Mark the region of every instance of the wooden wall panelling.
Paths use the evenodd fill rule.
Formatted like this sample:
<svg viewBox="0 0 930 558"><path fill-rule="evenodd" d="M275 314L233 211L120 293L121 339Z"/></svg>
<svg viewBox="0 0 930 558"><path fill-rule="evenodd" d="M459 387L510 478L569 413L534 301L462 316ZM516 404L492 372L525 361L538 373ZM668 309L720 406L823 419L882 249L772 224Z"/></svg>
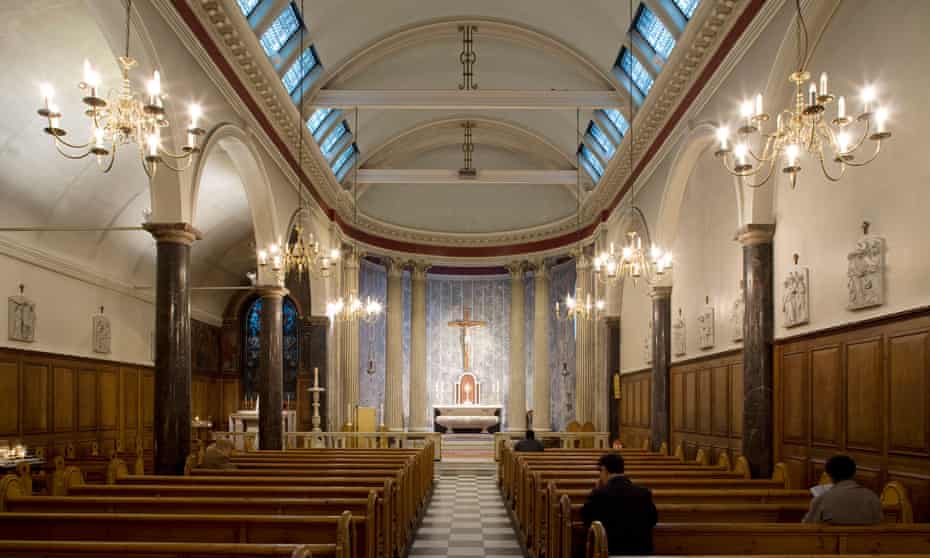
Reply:
<svg viewBox="0 0 930 558"><path fill-rule="evenodd" d="M75 372L74 368L60 365L53 368L53 388L52 405L54 430L56 433L73 431L75 427L76 402L76 393Z"/></svg>
<svg viewBox="0 0 930 558"><path fill-rule="evenodd" d="M808 443L808 421L810 406L809 374L808 367L809 354L805 352L796 352L794 353L786 353L782 358L782 367L785 386L785 396L782 400L782 432L786 441Z"/></svg>
<svg viewBox="0 0 930 558"><path fill-rule="evenodd" d="M621 424L620 437L622 442L629 447L640 447L643 441L649 438L649 426L651 422L651 371L647 370L628 374L621 375Z"/></svg>
<svg viewBox="0 0 930 558"><path fill-rule="evenodd" d="M730 438L741 438L742 433L744 397L743 388L744 387L742 360L729 364L730 394L731 399L730 412Z"/></svg>
<svg viewBox="0 0 930 558"><path fill-rule="evenodd" d="M18 436L20 431L20 403L22 399L20 390L21 386L18 361L15 355L7 352L0 352L0 393L5 394L5 404L0 407L0 436L9 437Z"/></svg>
<svg viewBox="0 0 930 558"><path fill-rule="evenodd" d="M841 447L844 415L843 406L844 383L842 353L840 347L836 344L814 348L810 353L811 403L811 443L816 446L836 448Z"/></svg>
<svg viewBox="0 0 930 558"><path fill-rule="evenodd" d="M84 368L78 368L77 393L78 423L78 431L91 431L96 430L98 423L98 388L97 384L98 378L97 370Z"/></svg>
<svg viewBox="0 0 930 558"><path fill-rule="evenodd" d="M22 431L23 435L34 434L42 434L48 431L50 422L49 417L49 386L50 366L49 362L30 358L24 360L21 367L23 392L22 393Z"/></svg>
<svg viewBox="0 0 930 558"><path fill-rule="evenodd" d="M695 370L688 370L684 375L684 396L685 402L684 415L685 417L683 430L687 432L695 432L698 424L697 415L698 411L697 400L697 376Z"/></svg>
<svg viewBox="0 0 930 558"><path fill-rule="evenodd" d="M697 380L698 390L696 396L698 400L698 420L697 428L699 433L705 435L710 435L712 428L712 419L711 415L713 407L712 404L712 368L702 368L697 373Z"/></svg>
<svg viewBox="0 0 930 558"><path fill-rule="evenodd" d="M883 448L884 429L883 396L883 371L882 342L881 338L870 338L846 344L847 375L846 394L847 446L852 449L881 452Z"/></svg>
<svg viewBox="0 0 930 558"><path fill-rule="evenodd" d="M926 456L930 455L929 437L930 409L930 379L926 372L928 368L928 340L929 336L927 330L890 336L888 340L888 419L889 423L888 446L890 452Z"/></svg>
<svg viewBox="0 0 930 558"><path fill-rule="evenodd" d="M711 392L710 390L712 408L711 409L711 434L715 436L725 437L729 437L730 400L729 387L730 382L729 373L730 367L726 365L721 365L712 367L712 371Z"/></svg>

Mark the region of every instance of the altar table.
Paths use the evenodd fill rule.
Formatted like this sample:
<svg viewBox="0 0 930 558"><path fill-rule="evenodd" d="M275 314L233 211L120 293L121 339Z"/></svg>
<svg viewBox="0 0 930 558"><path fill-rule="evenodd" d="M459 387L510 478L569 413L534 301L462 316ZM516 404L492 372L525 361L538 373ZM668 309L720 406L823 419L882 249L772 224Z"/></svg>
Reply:
<svg viewBox="0 0 930 558"><path fill-rule="evenodd" d="M438 432L471 432L492 433L500 430L502 405L495 405L457 404L453 405L433 405L434 430Z"/></svg>

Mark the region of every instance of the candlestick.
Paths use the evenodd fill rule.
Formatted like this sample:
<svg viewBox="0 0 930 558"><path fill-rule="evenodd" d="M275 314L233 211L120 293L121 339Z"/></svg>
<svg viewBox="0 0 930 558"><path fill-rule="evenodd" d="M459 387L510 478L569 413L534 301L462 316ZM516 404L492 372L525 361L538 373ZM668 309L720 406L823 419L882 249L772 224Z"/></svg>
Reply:
<svg viewBox="0 0 930 558"><path fill-rule="evenodd" d="M809 106L813 106L817 104L817 89L815 84L811 82L809 89Z"/></svg>
<svg viewBox="0 0 930 558"><path fill-rule="evenodd" d="M314 370L314 387L319 387L319 380L318 382L319 371L317 367L315 367Z"/></svg>
<svg viewBox="0 0 930 558"><path fill-rule="evenodd" d="M845 97L841 95L838 99L837 110L837 118L843 120L846 116L846 112Z"/></svg>
<svg viewBox="0 0 930 558"><path fill-rule="evenodd" d="M761 93L756 95L755 104L755 112L756 116L761 116L763 113L763 98Z"/></svg>
<svg viewBox="0 0 930 558"><path fill-rule="evenodd" d="M828 96L828 77L826 72L823 72L820 77L820 95L824 96Z"/></svg>

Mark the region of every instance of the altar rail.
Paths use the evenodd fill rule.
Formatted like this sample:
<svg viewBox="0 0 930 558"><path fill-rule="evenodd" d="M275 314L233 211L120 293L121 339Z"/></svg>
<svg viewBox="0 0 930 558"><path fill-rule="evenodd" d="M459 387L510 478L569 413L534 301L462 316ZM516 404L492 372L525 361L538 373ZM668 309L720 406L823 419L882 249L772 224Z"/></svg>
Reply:
<svg viewBox="0 0 930 558"><path fill-rule="evenodd" d="M608 449L610 432L559 432L535 431L535 438L547 446L546 440L557 440L559 448L569 448L580 447L582 443L593 444L587 447ZM495 461L500 461L502 445L525 437L525 431L508 431L494 433L494 453Z"/></svg>
<svg viewBox="0 0 930 558"><path fill-rule="evenodd" d="M394 448L411 449L424 448L431 440L434 445L434 460L442 460L442 435L434 432L284 432L284 449L323 448ZM214 439L226 439L231 441L236 449L243 451L250 451L258 448L258 432L225 432L217 431L213 433Z"/></svg>

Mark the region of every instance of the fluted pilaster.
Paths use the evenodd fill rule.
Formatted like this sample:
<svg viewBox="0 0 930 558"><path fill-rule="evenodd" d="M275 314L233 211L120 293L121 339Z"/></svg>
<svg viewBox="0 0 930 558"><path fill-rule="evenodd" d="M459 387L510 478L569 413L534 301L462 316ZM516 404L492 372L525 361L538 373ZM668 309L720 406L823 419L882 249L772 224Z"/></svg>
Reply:
<svg viewBox="0 0 930 558"><path fill-rule="evenodd" d="M389 430L398 431L403 429L403 293L402 285L403 264L393 259L386 261L387 273L386 328L386 358L384 416L383 420L384 424Z"/></svg>
<svg viewBox="0 0 930 558"><path fill-rule="evenodd" d="M355 322L345 322L340 325L342 329L341 358L341 366L343 373L342 413L348 413L349 406L358 405L360 393L359 380L359 324ZM347 251L343 260L343 273L342 296L347 301L353 295L357 296L359 287L359 254L354 251ZM344 423L355 418L348 416L343 416Z"/></svg>
<svg viewBox="0 0 930 558"><path fill-rule="evenodd" d="M594 319L579 319L576 324L576 384L575 393L576 403L575 407L576 411L575 420L580 423L593 422L595 418L595 406L596 390L594 342ZM581 288L583 293L593 293L592 271L590 261L584 253L577 255L576 264L576 285ZM579 300L577 304L584 304L584 300Z"/></svg>
<svg viewBox="0 0 930 558"><path fill-rule="evenodd" d="M427 280L427 272L429 265L424 262L413 262L411 269L411 319L409 401L409 429L413 431L425 431L429 430L427 363L426 302Z"/></svg>
<svg viewBox="0 0 930 558"><path fill-rule="evenodd" d="M533 426L535 430L546 431L551 430L551 397L550 390L551 372L549 358L549 322L551 309L549 303L550 280L548 267L542 262L537 262L534 274L534 286L533 377Z"/></svg>
<svg viewBox="0 0 930 558"><path fill-rule="evenodd" d="M524 282L525 264L520 261L509 266L511 281L510 328L510 351L509 355L510 371L510 385L508 401L508 414L507 421L509 430L522 430L526 429L525 341L525 293Z"/></svg>

